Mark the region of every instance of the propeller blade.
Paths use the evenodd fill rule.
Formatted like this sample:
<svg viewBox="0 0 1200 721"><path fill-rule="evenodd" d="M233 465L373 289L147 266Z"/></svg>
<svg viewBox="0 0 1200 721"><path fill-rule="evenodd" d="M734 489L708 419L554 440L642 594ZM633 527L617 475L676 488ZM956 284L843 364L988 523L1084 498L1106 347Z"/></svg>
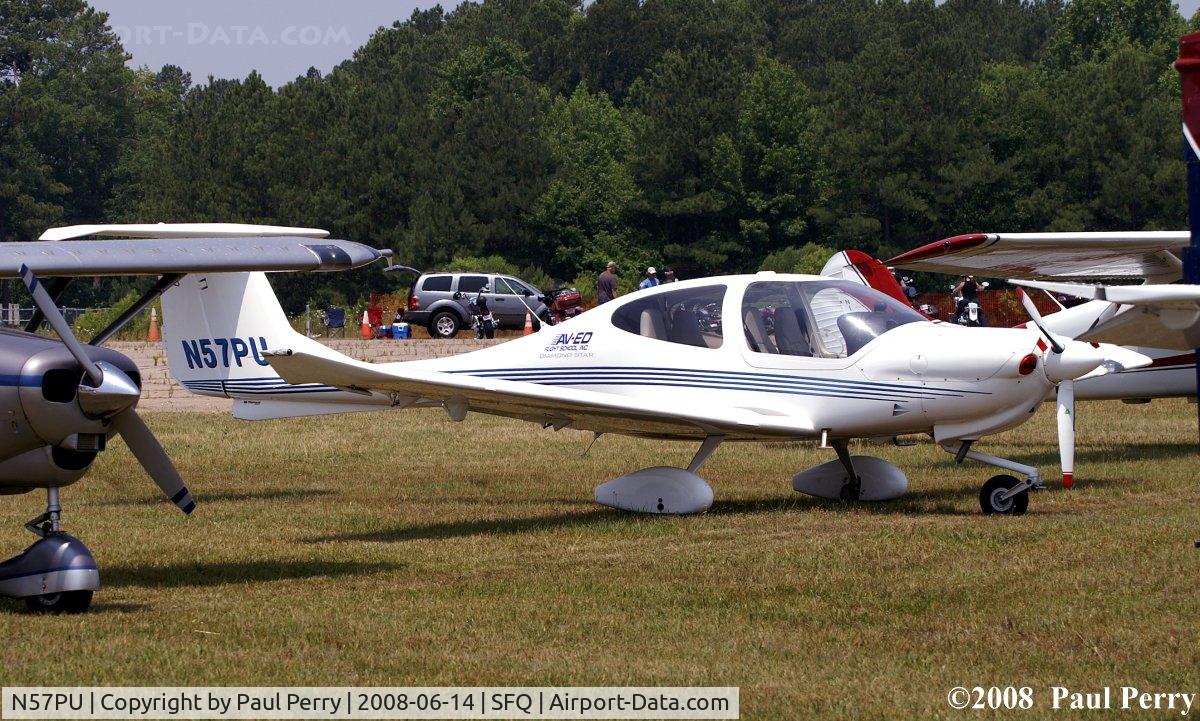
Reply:
<svg viewBox="0 0 1200 721"><path fill-rule="evenodd" d="M70 327L32 270L22 264L19 272L37 307L71 353L83 368L95 387L103 383L103 375L71 331Z"/></svg>
<svg viewBox="0 0 1200 721"><path fill-rule="evenodd" d="M1075 449L1075 403L1074 380L1063 380L1057 388L1057 424L1059 448L1064 488L1069 489L1073 486L1073 476Z"/></svg>
<svg viewBox="0 0 1200 721"><path fill-rule="evenodd" d="M1049 344L1052 351L1057 354L1061 354L1064 348L1057 338L1047 330L1044 326L1043 318L1033 302L1025 292L1023 288L1018 287L1017 292L1022 304L1031 318L1032 321L1042 334Z"/></svg>
<svg viewBox="0 0 1200 721"><path fill-rule="evenodd" d="M146 471L168 498L186 514L190 514L194 510L196 503L169 457L150 430L132 408L114 417L113 425Z"/></svg>

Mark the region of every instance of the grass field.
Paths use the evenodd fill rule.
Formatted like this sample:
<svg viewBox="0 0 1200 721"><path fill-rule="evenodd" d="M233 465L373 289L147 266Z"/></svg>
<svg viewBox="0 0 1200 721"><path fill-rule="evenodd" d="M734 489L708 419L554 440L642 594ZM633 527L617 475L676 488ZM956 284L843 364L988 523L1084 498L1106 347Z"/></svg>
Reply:
<svg viewBox="0 0 1200 721"><path fill-rule="evenodd" d="M725 445L703 470L718 494L712 511L701 517L645 518L599 508L590 501L594 484L641 466L688 463L692 446L605 437L582 459L590 435L477 416L457 425L431 410L247 425L214 415L157 414L148 419L173 455L201 505L190 520L162 501L122 445L104 454L90 477L64 492L65 528L87 542L101 563L103 585L88 616L28 616L19 602L0 601L0 667L5 685L740 685L743 718L961 718L980 714L949 710L944 696L955 685L1031 685L1043 710L1052 683L1088 690L1108 684L1200 691L1200 598L1196 583L1200 518L1195 406L1170 400L1145 406L1081 404L1076 490L1035 494L1025 517L982 517L975 495L992 470L971 462L959 466L935 447L867 448L904 466L914 490L901 501L869 506L818 501L791 492L790 475L834 455L803 444ZM1058 472L1052 409L1046 406L1033 422L983 445L987 451L1038 465L1051 480ZM15 552L32 540L20 525L43 509L41 493L0 502L0 547Z"/></svg>

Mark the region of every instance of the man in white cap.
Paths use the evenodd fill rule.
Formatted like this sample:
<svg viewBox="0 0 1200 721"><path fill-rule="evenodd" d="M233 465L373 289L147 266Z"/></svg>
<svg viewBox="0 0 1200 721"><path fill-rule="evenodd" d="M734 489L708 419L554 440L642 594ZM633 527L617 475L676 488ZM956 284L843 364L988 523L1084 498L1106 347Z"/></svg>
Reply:
<svg viewBox="0 0 1200 721"><path fill-rule="evenodd" d="M639 289L645 289L654 287L659 285L660 281L657 277L657 272L655 267L652 266L647 268L646 272L646 276L639 285Z"/></svg>

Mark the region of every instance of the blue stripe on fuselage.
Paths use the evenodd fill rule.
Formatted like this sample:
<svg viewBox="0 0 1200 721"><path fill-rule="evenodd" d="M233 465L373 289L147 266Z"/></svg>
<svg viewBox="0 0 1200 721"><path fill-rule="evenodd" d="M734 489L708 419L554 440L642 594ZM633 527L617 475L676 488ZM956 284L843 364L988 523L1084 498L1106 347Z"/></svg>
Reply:
<svg viewBox="0 0 1200 721"><path fill-rule="evenodd" d="M20 375L6 374L0 376L0 387L40 387L42 381L40 376L34 375Z"/></svg>
<svg viewBox="0 0 1200 721"><path fill-rule="evenodd" d="M589 367L565 367L490 369L447 371L448 373L559 386L582 385L638 385L755 391L769 393L839 397L849 396L871 400L908 400L971 395L990 395L990 392L939 387L925 387L916 385L788 375L773 373L758 373L635 366L593 366Z"/></svg>

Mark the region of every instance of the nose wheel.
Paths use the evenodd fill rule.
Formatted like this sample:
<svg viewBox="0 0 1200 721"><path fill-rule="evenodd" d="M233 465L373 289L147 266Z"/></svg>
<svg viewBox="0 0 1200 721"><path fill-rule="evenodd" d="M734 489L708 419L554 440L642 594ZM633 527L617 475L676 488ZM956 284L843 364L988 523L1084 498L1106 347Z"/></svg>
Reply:
<svg viewBox="0 0 1200 721"><path fill-rule="evenodd" d="M81 541L62 531L60 522L61 512L58 488L48 488L47 510L25 526L40 538L19 555L0 563L0 595L24 599L29 610L38 613L82 613L89 607L94 591L99 588L99 572L94 557Z"/></svg>
<svg viewBox="0 0 1200 721"><path fill-rule="evenodd" d="M28 610L33 613L56 614L82 614L89 608L93 594L92 590L81 590L77 591L68 591L52 594L44 594L24 598Z"/></svg>
<svg viewBox="0 0 1200 721"><path fill-rule="evenodd" d="M1013 515L1022 515L1027 511L1029 500L1028 485L1010 475L1003 474L992 477L984 484L979 495L982 512L986 515L998 514Z"/></svg>
<svg viewBox="0 0 1200 721"><path fill-rule="evenodd" d="M1024 481L1007 474L996 475L989 479L980 490L979 499L982 512L986 515L1022 515L1028 510L1029 491L1044 489L1036 468L980 452L972 449L973 440L952 440L942 442L940 447L955 456L956 462L960 463L967 458L1007 470L1015 471L1025 476Z"/></svg>

